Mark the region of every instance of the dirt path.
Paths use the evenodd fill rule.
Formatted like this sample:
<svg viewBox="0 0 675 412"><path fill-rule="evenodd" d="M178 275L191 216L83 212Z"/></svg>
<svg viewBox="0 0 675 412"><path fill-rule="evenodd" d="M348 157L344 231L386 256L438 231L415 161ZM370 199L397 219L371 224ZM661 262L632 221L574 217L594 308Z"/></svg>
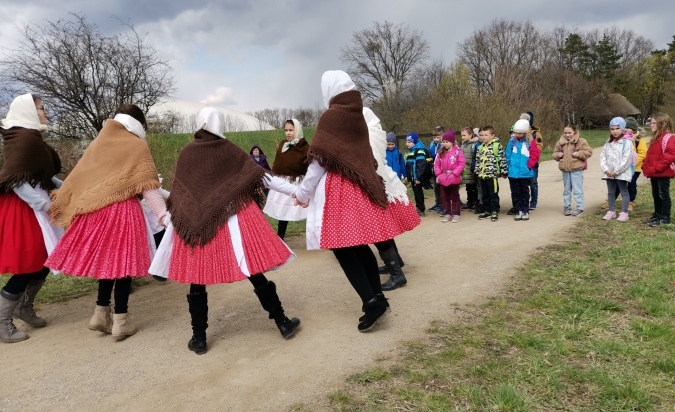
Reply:
<svg viewBox="0 0 675 412"><path fill-rule="evenodd" d="M130 312L140 329L136 335L122 342L85 328L94 308L94 296L39 308L49 322L48 327L30 331L31 339L17 344L2 344L2 372L0 378L0 411L50 410L162 410L279 411L304 401L312 411L326 408L326 394L342 387L345 377L372 365L374 360L394 351L402 342L420 336L434 319L453 319L453 304L478 303L500 291L515 269L536 246L557 241L557 236L579 221L562 215L562 178L554 161L541 164L539 208L531 214L530 222L516 222L505 213L510 205L507 180L500 180L502 213L499 222L478 221L473 213L463 214L460 224L442 223L435 213L428 214L419 228L397 239L409 282L407 287L388 293L392 310L372 333L360 334L356 328L361 306L330 251L305 251L303 237L289 241L299 259L267 277L275 281L288 315L301 317L303 327L293 339L285 342L260 306L248 282L209 287L209 353L198 357L185 348L191 334L184 285L155 283L138 289L130 298ZM585 175L586 208L595 210L605 197L606 189L599 172L597 149Z"/></svg>

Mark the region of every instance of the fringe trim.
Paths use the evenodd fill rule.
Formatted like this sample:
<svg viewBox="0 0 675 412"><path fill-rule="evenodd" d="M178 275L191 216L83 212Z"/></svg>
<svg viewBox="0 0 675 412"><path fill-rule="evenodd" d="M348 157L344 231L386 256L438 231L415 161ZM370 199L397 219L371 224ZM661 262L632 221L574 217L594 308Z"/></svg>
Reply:
<svg viewBox="0 0 675 412"><path fill-rule="evenodd" d="M380 193L377 193L370 191L365 179L355 171L331 157L322 155L323 154L318 151L311 148L307 156L311 159L316 159L325 168L330 171L333 171L341 174L351 181L360 186L366 193L373 203L383 208L388 207L388 197L385 191L385 184L383 179L373 171L380 184L382 189Z"/></svg>
<svg viewBox="0 0 675 412"><path fill-rule="evenodd" d="M68 207L57 200L58 196L58 190L52 192L50 195L52 202L49 212L51 216L51 221L56 225L63 227L68 227L77 216L93 212L101 209L111 204L123 201L140 194L145 191L150 190L157 189L161 186L158 181L146 181L131 186L122 190L113 193L97 201L74 209L71 213L67 213Z"/></svg>
<svg viewBox="0 0 675 412"><path fill-rule="evenodd" d="M50 180L44 181L40 178L34 177L29 173L25 172L11 175L4 178L0 183L0 191L8 192L13 189L18 187L25 183L29 183L32 187L36 187L38 184L46 190L51 190L56 188L55 184Z"/></svg>
<svg viewBox="0 0 675 412"><path fill-rule="evenodd" d="M228 221L230 217L236 214L241 210L250 202L255 200L254 194L258 191L264 189L265 170L262 169L233 199L228 202L211 217L197 230L193 230L191 222L186 216L190 216L193 211L184 211L176 210L171 195L167 201L167 208L171 213L171 220L177 234L181 240L191 248L198 246L204 246L215 237L218 231ZM172 190L172 194L177 193Z"/></svg>

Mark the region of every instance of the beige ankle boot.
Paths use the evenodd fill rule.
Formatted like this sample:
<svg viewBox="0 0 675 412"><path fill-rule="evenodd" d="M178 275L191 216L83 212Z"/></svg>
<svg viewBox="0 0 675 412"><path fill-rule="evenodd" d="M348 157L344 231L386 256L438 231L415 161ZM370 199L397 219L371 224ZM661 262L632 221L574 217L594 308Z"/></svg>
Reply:
<svg viewBox="0 0 675 412"><path fill-rule="evenodd" d="M629 202L628 211L634 211L634 202Z"/></svg>
<svg viewBox="0 0 675 412"><path fill-rule="evenodd" d="M88 327L90 330L99 331L104 333L111 334L113 324L113 320L111 314L111 310L110 306L100 306L96 305L95 312L90 321Z"/></svg>
<svg viewBox="0 0 675 412"><path fill-rule="evenodd" d="M128 318L128 313L123 313L119 314L113 314L113 320L112 335L114 339L118 341L126 339L129 336L131 336L137 332L137 328L131 325Z"/></svg>

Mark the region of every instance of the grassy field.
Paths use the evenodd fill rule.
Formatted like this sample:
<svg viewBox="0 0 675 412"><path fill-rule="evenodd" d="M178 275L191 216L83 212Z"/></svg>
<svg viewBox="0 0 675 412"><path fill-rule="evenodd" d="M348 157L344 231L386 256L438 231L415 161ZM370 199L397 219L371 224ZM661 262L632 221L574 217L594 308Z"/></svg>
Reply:
<svg viewBox="0 0 675 412"><path fill-rule="evenodd" d="M507 290L484 305L455 307L453 322L435 322L426 335L390 357L381 359L379 365L350 377L342 389L330 394L330 404L337 411L390 411L395 410L440 411L651 411L673 410L675 398L675 270L675 227L649 228L640 222L651 210L651 197L644 185L638 194L637 211L626 224L608 224L600 219L600 212L582 217L580 229L561 235L561 243L541 248L516 272ZM292 408L297 411L309 410L300 404Z"/></svg>

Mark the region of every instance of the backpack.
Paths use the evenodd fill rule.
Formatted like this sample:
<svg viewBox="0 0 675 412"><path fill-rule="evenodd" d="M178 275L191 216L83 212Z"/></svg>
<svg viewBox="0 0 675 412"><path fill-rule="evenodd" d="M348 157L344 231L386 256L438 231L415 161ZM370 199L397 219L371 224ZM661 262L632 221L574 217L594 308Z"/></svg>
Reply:
<svg viewBox="0 0 675 412"><path fill-rule="evenodd" d="M631 166L633 171L634 171L637 164L638 158L637 152L635 150L634 145L631 145L631 150L632 154L631 159ZM624 143L622 147L622 151L626 141L624 138ZM665 146L663 146L664 152L665 150ZM667 140L664 141L667 143Z"/></svg>

